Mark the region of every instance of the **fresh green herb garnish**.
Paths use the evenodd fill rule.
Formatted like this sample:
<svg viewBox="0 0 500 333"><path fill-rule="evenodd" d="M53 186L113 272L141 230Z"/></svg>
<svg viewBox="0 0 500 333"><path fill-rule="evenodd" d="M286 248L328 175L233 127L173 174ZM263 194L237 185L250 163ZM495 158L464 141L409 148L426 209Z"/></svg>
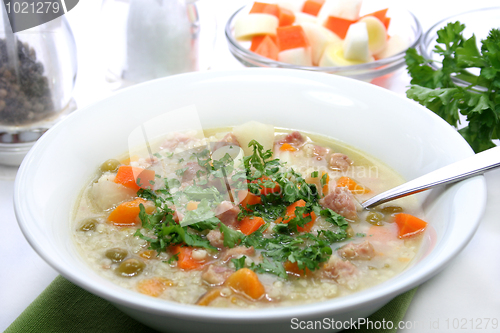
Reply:
<svg viewBox="0 0 500 333"><path fill-rule="evenodd" d="M328 174L327 173L323 174L323 175L320 180L320 184L322 187L326 185L327 184Z"/></svg>
<svg viewBox="0 0 500 333"><path fill-rule="evenodd" d="M183 176L184 172L189 168L186 167L184 168L182 168L175 171L175 174L178 176Z"/></svg>
<svg viewBox="0 0 500 333"><path fill-rule="evenodd" d="M219 190L213 186L209 187L203 188L199 186L187 186L183 191L183 192L189 200L195 200L210 199L214 200L219 199L219 201L221 201L220 199L221 195Z"/></svg>
<svg viewBox="0 0 500 333"><path fill-rule="evenodd" d="M174 221L173 215L174 211L164 205L161 209L157 209L153 214L147 214L143 204L140 204L140 210L139 217L142 223L142 228L153 231L156 238L144 236L139 228L134 235L150 242L150 248L159 252L165 251L168 246L172 245L185 243L190 246L199 247L215 250L216 248L211 245L209 241L198 235L188 231L187 227L182 227Z"/></svg>
<svg viewBox="0 0 500 333"><path fill-rule="evenodd" d="M225 224L221 223L219 224L220 230L224 237L223 241L223 245L226 247L232 248L240 244L243 239L246 238L244 234L236 230L234 230L228 227Z"/></svg>
<svg viewBox="0 0 500 333"><path fill-rule="evenodd" d="M171 264L175 261L178 261L179 259L179 253L175 253L177 254L173 254L166 262L169 264Z"/></svg>
<svg viewBox="0 0 500 333"><path fill-rule="evenodd" d="M181 222L181 226L189 226L197 231L210 230L216 229L220 221L215 215L208 200L202 199L200 203L198 204L197 209L193 210L187 211L182 221Z"/></svg>
<svg viewBox="0 0 500 333"><path fill-rule="evenodd" d="M199 179L193 180L193 184L179 190L181 184L178 179L164 179L164 188L155 190L140 189L137 196L155 203L156 209L152 214L146 214L145 208L141 203L139 217L142 223L142 229L138 229L135 235L150 242L150 248L159 252L167 250L169 246L181 244L215 250L206 237L208 231L219 229L223 237L223 247L230 248L238 246L253 247L261 252L262 260L259 264L253 263L248 267L258 273L272 274L287 280L287 274L283 264L287 262L296 263L300 270L317 270L332 254L332 244L346 239L348 223L343 217L329 209L323 209L319 204L318 190L315 185L307 184L301 174L290 168L286 168L278 159L272 159L272 152L264 150L258 142L252 141L248 146L253 148L253 154L243 158L244 170L234 170L232 158L228 155L217 161L211 161L207 151L192 154L203 169L198 172ZM226 194L216 187L219 181L223 186L227 180L233 190L245 189L260 197L261 203L244 207L240 205L241 212L238 217L251 216L260 217L267 223L248 236L222 223L215 215L215 208L223 201ZM312 213L330 223L332 228L312 233L297 231L312 220ZM181 207L181 202L194 201L198 202L196 209L184 211L180 224L174 221L175 212L172 207ZM287 223L277 223L271 232L264 233L271 223L286 216L288 207L300 200L305 202L295 208L295 216L287 219ZM238 259L231 259L236 269L245 267L245 256ZM181 168L175 173L180 177L188 168ZM324 175L320 180L322 185L327 180ZM313 172L311 176L318 176L319 172ZM278 186L281 191L274 191Z"/></svg>
<svg viewBox="0 0 500 333"><path fill-rule="evenodd" d="M234 264L235 268L236 271L240 269L245 267L245 262L246 256L243 256L237 259L231 259L231 262Z"/></svg>
<svg viewBox="0 0 500 333"><path fill-rule="evenodd" d="M251 269L257 273L267 273L271 274L276 275L281 278L285 279L289 278L284 267L281 263L273 261L270 261L268 258L264 257L263 262L259 264L252 263L251 267L250 265L250 269Z"/></svg>
<svg viewBox="0 0 500 333"><path fill-rule="evenodd" d="M433 60L426 60L412 48L408 49L405 58L412 85L407 91L407 97L411 98L436 113L450 124L457 128L459 124L459 113L465 116L469 124L458 131L467 141L476 153L486 150L495 146L492 140L499 139L500 135L500 30L492 28L487 38L481 41L481 50L478 49L475 36L465 39L462 33L466 25L456 22L448 24L437 32L438 36L434 52L442 57L441 68L435 70L428 65ZM476 68L480 69L480 75L474 75L470 70ZM455 79L461 79L465 84L458 84Z"/></svg>
<svg viewBox="0 0 500 333"><path fill-rule="evenodd" d="M339 227L343 230L347 229L348 225L348 223L345 218L341 215L328 208L320 210L320 215L328 222Z"/></svg>

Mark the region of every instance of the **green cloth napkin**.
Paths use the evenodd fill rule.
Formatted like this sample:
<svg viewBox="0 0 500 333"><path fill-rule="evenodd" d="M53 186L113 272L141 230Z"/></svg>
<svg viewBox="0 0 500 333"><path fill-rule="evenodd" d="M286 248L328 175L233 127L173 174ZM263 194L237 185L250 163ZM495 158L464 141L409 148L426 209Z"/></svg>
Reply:
<svg viewBox="0 0 500 333"><path fill-rule="evenodd" d="M102 332L139 333L156 331L138 322L121 312L108 302L78 287L59 275L8 328L4 333L34 333L47 332L62 333L69 332L73 333ZM372 321L394 321L394 328L403 318L417 288L415 288L395 298L381 309L368 318ZM392 330L376 330L377 333L396 332L396 327ZM355 332L370 332L369 330L359 329Z"/></svg>

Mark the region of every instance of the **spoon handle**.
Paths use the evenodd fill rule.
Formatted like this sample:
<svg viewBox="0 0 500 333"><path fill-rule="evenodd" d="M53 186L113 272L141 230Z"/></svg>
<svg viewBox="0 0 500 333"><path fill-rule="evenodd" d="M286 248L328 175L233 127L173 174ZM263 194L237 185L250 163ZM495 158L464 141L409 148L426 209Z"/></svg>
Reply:
<svg viewBox="0 0 500 333"><path fill-rule="evenodd" d="M460 161L454 163L441 168L377 195L365 201L360 205L365 209L370 208L386 202L417 193L434 187L459 181L482 173L500 167L500 146L487 150Z"/></svg>

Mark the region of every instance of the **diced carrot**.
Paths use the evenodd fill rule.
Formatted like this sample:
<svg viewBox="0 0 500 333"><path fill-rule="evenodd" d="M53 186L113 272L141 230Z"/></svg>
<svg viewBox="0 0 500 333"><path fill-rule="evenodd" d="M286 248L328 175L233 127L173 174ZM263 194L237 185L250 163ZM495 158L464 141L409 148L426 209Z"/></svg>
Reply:
<svg viewBox="0 0 500 333"><path fill-rule="evenodd" d="M262 41L267 35L256 35L252 37L252 39L251 44L249 50L253 52L255 52L255 51Z"/></svg>
<svg viewBox="0 0 500 333"><path fill-rule="evenodd" d="M277 4L273 4L258 2L254 2L254 3L249 13L263 13L273 15L279 18L279 15L280 9Z"/></svg>
<svg viewBox="0 0 500 333"><path fill-rule="evenodd" d="M291 263L293 262L288 261L284 263L284 267L287 273L298 277L310 276L313 273L307 268L306 268L304 273L304 270L299 269L297 262Z"/></svg>
<svg viewBox="0 0 500 333"><path fill-rule="evenodd" d="M381 21L384 25L387 30L388 28L390 23L390 19L387 15L388 8L387 8L367 14L362 17L372 16L375 17Z"/></svg>
<svg viewBox="0 0 500 333"><path fill-rule="evenodd" d="M201 296L198 300L196 304L202 306L208 306L212 301L221 296L221 289L223 289L219 287L217 288L211 289Z"/></svg>
<svg viewBox="0 0 500 333"><path fill-rule="evenodd" d="M280 148L281 151L297 151L297 148L294 147L288 143L283 143Z"/></svg>
<svg viewBox="0 0 500 333"><path fill-rule="evenodd" d="M138 217L140 212L140 204L143 204L145 207L146 213L151 214L154 210L154 206L152 203L145 200L141 198L136 199L131 201L125 202L117 206L110 214L106 220L116 226L122 226L120 227L130 226L134 226L140 223L140 221Z"/></svg>
<svg viewBox="0 0 500 333"><path fill-rule="evenodd" d="M309 44L305 33L303 29L300 25L295 25L293 26L286 26L277 28L277 38L279 50L282 51L290 49L305 47L309 46Z"/></svg>
<svg viewBox="0 0 500 333"><path fill-rule="evenodd" d="M299 207L304 207L306 206L306 202L303 200L301 199L292 204L287 207L286 212L285 219L281 218L281 217L276 220L276 223L287 223L291 220L296 217L295 212L296 208Z"/></svg>
<svg viewBox="0 0 500 333"><path fill-rule="evenodd" d="M186 208L189 211L196 210L200 202L195 201L191 201L187 203Z"/></svg>
<svg viewBox="0 0 500 333"><path fill-rule="evenodd" d="M280 191L280 187L278 183L276 182L274 182L275 186L273 187L265 187L264 184L260 185L260 193L263 195L267 195L271 193L275 193ZM267 181L271 180L270 178L266 176L263 176L260 178L252 181L252 183L258 183Z"/></svg>
<svg viewBox="0 0 500 333"><path fill-rule="evenodd" d="M277 46L277 39L276 35L273 35L265 34L263 35L256 35L253 37L252 38L251 46L250 47L250 51L255 52L255 51L267 35Z"/></svg>
<svg viewBox="0 0 500 333"><path fill-rule="evenodd" d="M297 207L305 207L307 203L303 200L301 199L288 206L286 210L285 219L281 218L281 217L276 220L275 223L285 223L285 224L289 223L292 219L296 217L295 211ZM316 216L314 212L309 213L311 214L304 214L303 217L311 216L311 221L306 224L302 227L298 226L297 229L300 232L309 232L312 227L313 226L316 219Z"/></svg>
<svg viewBox="0 0 500 333"><path fill-rule="evenodd" d="M309 232L313 226L316 219L316 216L314 212L312 212L310 213L311 219L311 221L306 224L302 227L298 226L297 229L300 232ZM310 214L307 214L303 216L306 217Z"/></svg>
<svg viewBox="0 0 500 333"><path fill-rule="evenodd" d="M321 180L326 173L326 176L325 185L323 185L322 189L323 195L327 195L328 194L329 186L328 184L330 180L329 174L324 171L322 171L321 178L320 178ZM320 183L321 185L321 182Z"/></svg>
<svg viewBox="0 0 500 333"><path fill-rule="evenodd" d="M279 21L279 25L280 27L292 25L295 21L295 15L292 11L285 8L280 7L279 10L279 17L278 15Z"/></svg>
<svg viewBox="0 0 500 333"><path fill-rule="evenodd" d="M263 285L260 281L256 273L251 270L247 268L242 268L237 271L228 277L225 284L237 292L240 292L254 299L258 299L265 294L265 289Z"/></svg>
<svg viewBox="0 0 500 333"><path fill-rule="evenodd" d="M267 58L278 61L278 55L279 51L278 47L271 37L267 34L255 50L255 53Z"/></svg>
<svg viewBox="0 0 500 333"><path fill-rule="evenodd" d="M137 288L140 293L154 297L160 296L169 286L173 286L173 282L165 278L155 277L156 278L146 279L141 281L137 283Z"/></svg>
<svg viewBox="0 0 500 333"><path fill-rule="evenodd" d="M248 210L250 209L246 206L252 205L261 204L261 199L260 195L256 195L248 191L240 191L239 193L238 191L238 196L240 203L244 209Z"/></svg>
<svg viewBox="0 0 500 333"><path fill-rule="evenodd" d="M391 21L391 18L390 17L386 17L382 22L386 28L387 29L388 29ZM388 37L389 39L389 36Z"/></svg>
<svg viewBox="0 0 500 333"><path fill-rule="evenodd" d="M369 193L372 191L371 190L363 186L358 184L352 179L348 177L344 176L340 177L337 181L337 187L346 187L354 194L364 194Z"/></svg>
<svg viewBox="0 0 500 333"><path fill-rule="evenodd" d="M253 216L246 216L241 220L239 225L239 229L243 234L248 235L252 234L253 233L258 230L261 226L265 224L265 222L261 217Z"/></svg>
<svg viewBox="0 0 500 333"><path fill-rule="evenodd" d="M325 1L326 0L306 0L303 5L302 10L302 12L315 16L317 16L319 12Z"/></svg>
<svg viewBox="0 0 500 333"><path fill-rule="evenodd" d="M395 215L395 221L399 228L399 238L405 238L413 236L418 234L424 231L428 223L412 215L404 213L400 213Z"/></svg>
<svg viewBox="0 0 500 333"><path fill-rule="evenodd" d="M192 257L192 253L195 248L188 246L175 245L171 249L171 253L178 256L177 265L180 268L184 270L192 270L199 269L205 264L205 260L197 260Z"/></svg>
<svg viewBox="0 0 500 333"><path fill-rule="evenodd" d="M137 191L141 188L151 188L152 184L151 184L155 179L155 172L152 170L144 169L127 165L119 166L114 182L121 184L136 191ZM139 183L141 186L138 185L138 181Z"/></svg>
<svg viewBox="0 0 500 333"><path fill-rule="evenodd" d="M355 23L357 21L354 21L338 17L333 16L329 16L327 20L324 25L326 28L333 32L339 37L342 39L344 39L351 24Z"/></svg>

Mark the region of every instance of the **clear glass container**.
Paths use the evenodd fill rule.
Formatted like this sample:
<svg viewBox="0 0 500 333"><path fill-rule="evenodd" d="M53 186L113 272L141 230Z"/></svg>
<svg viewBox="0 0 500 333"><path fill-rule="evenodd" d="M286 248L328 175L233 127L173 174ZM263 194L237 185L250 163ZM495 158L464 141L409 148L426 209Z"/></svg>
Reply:
<svg viewBox="0 0 500 333"><path fill-rule="evenodd" d="M395 6L388 9L388 16L391 17L391 21L388 32L390 36L398 36L406 43L407 48L401 51L389 57L370 62L357 65L330 67L308 66L300 66L277 61L261 56L249 50L250 46L250 42L244 42L236 40L234 36L234 26L236 21L241 17L248 14L252 6L248 5L236 11L229 19L225 27L225 34L228 44L229 50L237 60L247 67L258 67L281 68L295 69L326 73L346 76L360 80L365 80L369 81L378 77L389 74L405 65L404 55L408 47L416 47L422 35L422 29L419 21L412 13L403 8ZM369 11L362 7L361 14L363 15L383 8L378 8L376 3L367 3L372 6Z"/></svg>
<svg viewBox="0 0 500 333"><path fill-rule="evenodd" d="M500 7L490 7L486 8L476 9L448 17L434 24L423 36L420 42L419 51L424 58L430 60L429 65L435 69L439 69L441 65L442 57L438 54L434 52L437 42L438 37L437 32L449 23L459 22L465 25L463 33L464 38L470 38L474 33L479 51L481 47L481 40L487 38L490 30L499 26L500 11ZM451 79L457 84L468 87L469 83L454 77ZM471 68L470 72L476 75L480 74L480 68ZM487 90L484 87L476 86L477 89Z"/></svg>
<svg viewBox="0 0 500 333"><path fill-rule="evenodd" d="M3 13L0 17L0 164L18 165L24 156L38 138L57 121L76 108L72 95L77 72L76 51L75 42L69 25L64 16L60 17L41 25L19 32L13 33L3 6Z"/></svg>
<svg viewBox="0 0 500 333"><path fill-rule="evenodd" d="M111 85L112 89L118 89L138 83L180 73L204 70L209 68L212 58L216 34L216 22L213 12L203 10L203 4L198 4L191 0L104 0L101 9L101 29L104 33L102 37L105 41L103 56L106 66L106 79Z"/></svg>

